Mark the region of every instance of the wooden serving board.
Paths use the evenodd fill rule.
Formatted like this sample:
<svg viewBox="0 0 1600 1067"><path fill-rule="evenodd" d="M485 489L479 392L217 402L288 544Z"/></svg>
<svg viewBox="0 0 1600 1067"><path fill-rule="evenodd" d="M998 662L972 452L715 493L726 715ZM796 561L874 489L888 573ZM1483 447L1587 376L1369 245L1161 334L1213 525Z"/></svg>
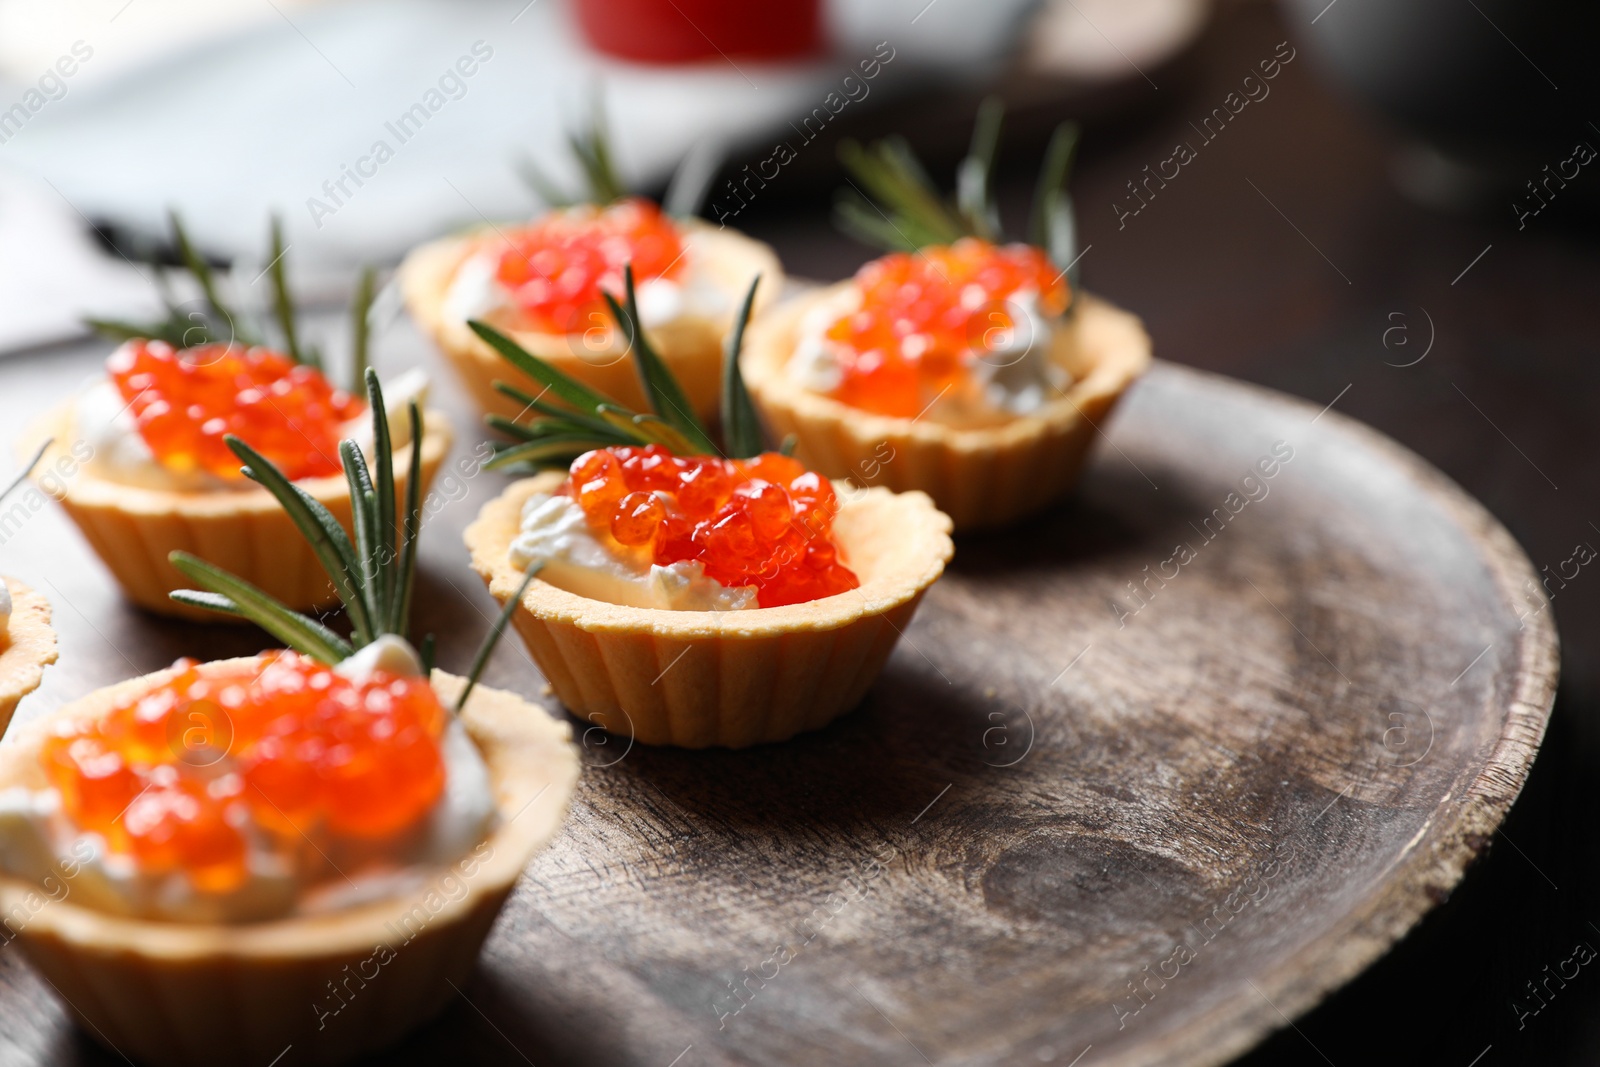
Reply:
<svg viewBox="0 0 1600 1067"><path fill-rule="evenodd" d="M1116 413L1076 499L1014 532L965 538L864 705L826 730L745 752L654 750L577 725L587 766L565 832L530 867L456 1004L388 1061L616 1065L1215 1064L1229 1059L1357 973L1452 889L1518 792L1546 724L1558 670L1551 617L1529 593L1534 573L1505 530L1440 474L1385 438L1314 404L1161 363ZM125 607L71 525L49 504L3 529L4 567L53 600L62 656L21 717L186 654L207 657L256 651L263 639L245 628L166 623ZM506 480L489 472L464 477L451 460L432 500L417 617L441 636L440 663L464 665L494 606L467 567L459 531ZM0 949L0 1061L16 1065L121 1062L83 1036L15 949ZM49 350L0 364L0 413L15 427L93 371L104 347ZM494 657L487 683L538 695L544 685L523 650L509 641ZM383 347L386 369L434 360L416 338L398 329ZM436 390L458 417L457 458L482 440L453 381Z"/></svg>

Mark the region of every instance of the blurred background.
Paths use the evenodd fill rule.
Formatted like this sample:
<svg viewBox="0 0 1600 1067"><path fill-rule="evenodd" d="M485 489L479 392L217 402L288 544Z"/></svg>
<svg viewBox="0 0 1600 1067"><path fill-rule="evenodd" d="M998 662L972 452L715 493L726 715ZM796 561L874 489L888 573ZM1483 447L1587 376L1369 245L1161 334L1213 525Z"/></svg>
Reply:
<svg viewBox="0 0 1600 1067"><path fill-rule="evenodd" d="M361 262L392 266L412 243L455 227L530 215L539 205L517 176L519 159L574 179L561 139L603 97L621 172L642 191L659 194L686 154L715 167L706 212L773 244L796 276L843 278L872 255L829 227L839 140L903 132L945 183L982 95L998 91L1010 105L1000 167L1003 209L1020 222L1048 130L1071 117L1087 129L1074 181L1085 285L1144 316L1160 357L1284 389L1373 424L1436 464L1490 507L1547 573L1563 647L1563 684L1550 734L1522 800L1461 887L1386 959L1242 1063L1582 1064L1600 1061L1600 968L1585 968L1530 1012L1529 986L1583 943L1600 949L1600 875L1590 837L1600 815L1600 578L1556 576L1577 545L1600 543L1600 425L1599 66L1600 8L1557 0L1283 0L866 0L750 5L727 0L265 0L0 0L0 356L80 338L83 312L143 314L156 300L133 261L159 252L168 208L180 208L202 250L247 281L260 270L269 211L282 215L306 300L338 304ZM777 145L793 150L772 177Z"/></svg>

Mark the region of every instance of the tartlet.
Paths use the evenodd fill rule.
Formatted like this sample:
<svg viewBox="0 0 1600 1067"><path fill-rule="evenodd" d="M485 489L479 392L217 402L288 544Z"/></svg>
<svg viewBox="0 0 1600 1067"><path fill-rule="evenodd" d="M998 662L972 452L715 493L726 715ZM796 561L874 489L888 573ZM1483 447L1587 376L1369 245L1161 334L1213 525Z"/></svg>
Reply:
<svg viewBox="0 0 1600 1067"><path fill-rule="evenodd" d="M112 915L77 905L70 897L38 906L40 887L0 877L0 912L31 915L15 934L24 952L60 994L91 1036L140 1062L188 1067L221 1063L270 1063L292 1043L297 1062L335 1063L381 1048L441 1011L467 981L483 942L527 860L558 830L579 770L568 727L512 693L476 687L461 712L462 721L488 764L501 821L485 842L489 851L461 896L433 910L422 892L332 912L245 925L193 925ZM0 787L44 785L38 749L54 725L103 714L119 696L161 684L175 672L168 670L100 690L34 723L0 749ZM371 973L376 947L390 949L376 978L351 987L349 1006L319 1031L316 1008L353 972ZM396 930L420 906L431 916L411 941L392 948ZM464 680L435 670L432 685L449 706ZM206 666L220 669L254 662L236 659Z"/></svg>
<svg viewBox="0 0 1600 1067"><path fill-rule="evenodd" d="M728 294L727 312L713 317L690 315L647 329L652 342L682 384L697 413L705 417L716 411L723 346L740 293L750 276L759 274L775 283L763 292L776 293L783 277L779 261L768 246L730 230L722 230L696 219L678 223L691 255L711 277L716 288ZM470 330L466 319L449 314L446 297L461 266L497 236L491 231L441 239L413 250L401 265L400 282L410 314L442 351L483 410L508 417L520 415L525 406L493 388L496 378L535 393L531 380L504 365L494 351ZM605 332L603 343L586 344L584 334L558 334L519 327L514 314L493 311L480 317L565 373L635 409L646 406L628 354L627 342L613 330Z"/></svg>
<svg viewBox="0 0 1600 1067"><path fill-rule="evenodd" d="M667 209L628 193L615 168L598 97L589 127L568 137L584 187L575 196L561 189L528 160L520 167L527 183L549 211L521 225L490 226L428 243L413 250L399 268L400 287L413 319L436 342L484 412L515 419L527 405L493 387L497 378L529 394L534 381L502 364L493 350L467 326L470 319L486 322L568 376L636 410L648 407L628 357L628 340L613 330L602 292L620 288L622 267L627 263L641 285L660 282L667 301L644 319L650 342L674 374L698 417L709 420L716 415L723 349L748 279L758 274L768 280L759 305L765 307L782 288L782 266L771 248L736 231L691 217L704 192L704 178L695 179L696 166L688 159L666 195Z"/></svg>
<svg viewBox="0 0 1600 1067"><path fill-rule="evenodd" d="M827 476L928 493L960 530L1008 525L1045 507L1073 487L1104 417L1150 363L1150 340L1137 318L1081 291L1075 219L1065 185L1078 135L1075 125L1059 126L1044 159L1027 241L1006 241L989 185L1003 109L993 98L981 106L970 153L960 166L958 194L948 203L901 140L880 141L867 150L845 141L840 157L857 180L838 200L838 222L854 236L890 251L844 282L799 297L753 324L743 370L758 407L776 434L795 436L798 456Z"/></svg>
<svg viewBox="0 0 1600 1067"><path fill-rule="evenodd" d="M2 577L0 589L0 735L4 734L22 698L35 690L41 683L45 667L57 661L57 641L51 624L51 610L48 600L15 578ZM0 504L15 491L37 466L44 452L41 448L26 461L10 483L0 490Z"/></svg>
<svg viewBox="0 0 1600 1067"><path fill-rule="evenodd" d="M169 303L166 318L149 324L89 319L98 332L125 343L107 359L107 373L27 429L21 447L45 446L46 470L57 476L38 478L40 488L59 500L131 601L150 611L189 619L205 615L167 596L186 584L168 560L174 550L208 556L296 609L325 608L337 599L317 560L269 493L248 483L221 440L230 427L279 459L300 452L289 473L303 491L326 506L348 532L352 521L350 491L341 471L338 440L350 420L367 423L358 397L364 389L374 273L364 272L352 304L351 389L341 389L324 373L321 353L301 340L286 275L286 249L274 220L270 263L278 344L267 346L260 332L222 302L218 283L173 216L174 243L203 297L199 310ZM420 440L422 489L425 493L452 442L444 414L428 411ZM426 378L416 370L402 377L416 396L425 393ZM395 470L403 488L411 466L401 458ZM408 444L410 428L400 423L393 431Z"/></svg>
<svg viewBox="0 0 1600 1067"><path fill-rule="evenodd" d="M0 735L4 734L21 699L39 687L45 667L57 661L57 639L51 625L51 608L46 598L18 580L7 577L3 580L11 598L12 608L9 618L0 634Z"/></svg>
<svg viewBox="0 0 1600 1067"><path fill-rule="evenodd" d="M384 1047L440 1011L467 979L484 939L528 859L559 827L579 772L570 729L514 694L475 686L506 620L495 624L464 679L432 669L432 636L415 649L407 639L422 513L414 453L410 492L397 489L381 388L368 370L377 466L369 469L359 449L341 450L352 482L361 486L355 538L348 537L267 458L232 436L226 443L317 549L345 607L349 637L291 610L211 562L175 553L177 567L204 588L173 594L191 606L247 618L293 649L204 664L190 662L96 691L28 727L0 752L0 904L25 952L92 1035L118 1053L156 1064L275 1063L292 1045L300 1062L334 1063ZM403 518L385 514L379 503L403 498Z"/></svg>
<svg viewBox="0 0 1600 1067"><path fill-rule="evenodd" d="M580 596L536 579L521 596L511 620L560 701L581 718L644 743L694 748L721 746L735 748L782 740L825 725L859 703L883 666L925 594L953 553L949 521L924 493L838 487L843 501L834 523L840 547L862 582L857 589L801 604L723 612L628 607ZM519 481L486 506L464 535L474 568L502 604L514 596L522 575L508 556L524 502L535 493L552 491L564 478L558 471Z"/></svg>
<svg viewBox="0 0 1600 1067"><path fill-rule="evenodd" d="M755 400L776 436L796 435L798 458L823 474L901 491L924 490L952 519L957 530L1003 526L1040 510L1073 488L1101 425L1130 385L1147 370L1151 359L1150 340L1138 317L1094 297L1077 294L1075 313L1064 321L1054 340L1051 358L1071 374L1071 384L1033 413L1019 415L997 426L957 428L932 419L908 419L863 411L793 382L784 371L794 353L801 323L811 310L836 298L853 284L847 281L795 298L752 324L743 360L744 375Z"/></svg>
<svg viewBox="0 0 1600 1067"><path fill-rule="evenodd" d="M631 324L635 301L630 274L626 304L615 307L624 333L636 338L635 362L656 414L637 416L578 386L480 323L480 333L568 406L546 406L531 426L502 426L523 440L502 446L491 466L556 466L515 484L485 507L464 534L474 567L503 606L563 705L592 723L649 744L740 747L781 740L828 723L860 701L953 552L950 521L925 494L830 483L786 456L764 451L759 425L739 373L738 351L756 286L733 333L723 382L722 447L675 402L678 386ZM547 572L530 580L517 553L526 553Z"/></svg>
<svg viewBox="0 0 1600 1067"><path fill-rule="evenodd" d="M296 535L295 528L269 493L254 486L223 491L182 491L131 486L96 476L90 468L82 468L72 477L41 488L55 496L131 601L155 613L191 619L207 618L204 612L171 600L168 594L189 584L168 560L173 551L188 552L214 560L296 609L319 609L338 600L313 551ZM351 500L345 478L339 474L300 480L295 484L330 510L346 530L351 526ZM427 412L421 450L424 494L447 453L453 438L443 412ZM54 438L45 454L48 462L69 457L63 442L72 440L73 416L70 405L52 412L28 430L26 441ZM409 475L406 457L395 456L395 472L403 491Z"/></svg>

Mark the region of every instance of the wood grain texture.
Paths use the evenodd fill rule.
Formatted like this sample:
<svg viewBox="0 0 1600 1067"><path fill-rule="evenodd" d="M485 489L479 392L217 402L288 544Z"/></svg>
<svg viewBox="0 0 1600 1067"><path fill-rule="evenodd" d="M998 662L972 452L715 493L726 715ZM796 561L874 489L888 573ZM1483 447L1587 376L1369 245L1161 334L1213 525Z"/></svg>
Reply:
<svg viewBox="0 0 1600 1067"><path fill-rule="evenodd" d="M459 1003L385 1062L696 1065L795 1064L1209 1064L1225 1061L1356 973L1452 888L1516 795L1545 726L1557 670L1551 618L1523 595L1534 572L1501 526L1433 469L1371 430L1280 395L1161 363L1118 411L1075 498L1018 531L965 537L861 708L816 734L743 752L657 750L592 731L584 735L586 768L566 831L528 868ZM249 631L159 621L120 604L64 519L42 509L6 542L9 569L53 599L63 657L19 717L183 654L236 655L260 642ZM419 591L419 623L440 633L443 666L464 660L493 607L466 567L458 532L506 480L457 467L475 440L454 382L440 383L461 444L438 478ZM15 952L0 949L0 1059L7 1063L118 1062L81 1037ZM0 409L18 410L59 393L98 353L84 349L0 365ZM507 641L485 682L538 696L543 686L522 649ZM389 368L433 359L409 336L386 347ZM1271 478L1240 482L1275 446L1294 450ZM1146 586L1142 607L1129 593L1183 546L1193 557Z"/></svg>

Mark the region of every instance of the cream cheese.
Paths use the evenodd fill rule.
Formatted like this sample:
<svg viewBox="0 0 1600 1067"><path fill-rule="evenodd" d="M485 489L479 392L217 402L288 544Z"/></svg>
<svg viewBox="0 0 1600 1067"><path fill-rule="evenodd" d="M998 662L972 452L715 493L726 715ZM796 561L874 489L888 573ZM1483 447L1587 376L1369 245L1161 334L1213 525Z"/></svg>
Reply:
<svg viewBox="0 0 1600 1067"><path fill-rule="evenodd" d="M521 570L538 560L543 563L539 579L581 596L620 605L671 610L717 611L740 610L758 606L755 586L727 587L706 575L699 561L681 561L664 567L653 563L646 549L622 546L603 532L598 533L589 525L583 509L569 497L542 493L531 496L523 507L520 530L509 549L511 562Z"/></svg>
<svg viewBox="0 0 1600 1067"><path fill-rule="evenodd" d="M996 329L984 335L985 349L970 360L970 369L981 386L988 404L1013 415L1024 415L1034 413L1070 385L1071 376L1061 365L1051 358L1057 326L1039 307L1039 293L1026 289L1015 294L1004 303L1012 324L1009 329Z"/></svg>
<svg viewBox="0 0 1600 1067"><path fill-rule="evenodd" d="M300 869L270 847L264 834L245 825L248 877L240 887L224 894L201 891L183 874L152 875L142 872L127 854L112 852L101 835L79 831L64 814L58 790L15 787L0 791L0 872L44 887L54 900L70 897L82 905L105 912L182 922L245 922L330 911L402 893L470 853L491 829L497 814L488 769L459 720L452 716L439 742L446 784L431 813L417 825L382 842L359 841L308 828L314 848ZM380 638L337 667L337 672L358 681L378 670L420 676L420 661L407 643L391 635ZM219 780L238 772L226 755L206 769Z"/></svg>

